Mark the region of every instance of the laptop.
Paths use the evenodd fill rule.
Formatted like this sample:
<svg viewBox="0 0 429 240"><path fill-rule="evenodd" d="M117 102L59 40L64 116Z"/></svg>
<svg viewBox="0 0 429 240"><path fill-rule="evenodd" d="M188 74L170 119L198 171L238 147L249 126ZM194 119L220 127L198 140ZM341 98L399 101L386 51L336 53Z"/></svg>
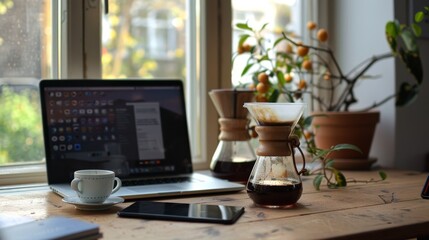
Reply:
<svg viewBox="0 0 429 240"><path fill-rule="evenodd" d="M207 174L202 174L193 172L182 81L178 80L41 80L40 90L47 172L49 187L60 196L77 196L70 186L74 171L82 169L103 169L112 170L123 182L121 189L113 195L129 199L240 191L244 189L244 185L215 178Z"/></svg>

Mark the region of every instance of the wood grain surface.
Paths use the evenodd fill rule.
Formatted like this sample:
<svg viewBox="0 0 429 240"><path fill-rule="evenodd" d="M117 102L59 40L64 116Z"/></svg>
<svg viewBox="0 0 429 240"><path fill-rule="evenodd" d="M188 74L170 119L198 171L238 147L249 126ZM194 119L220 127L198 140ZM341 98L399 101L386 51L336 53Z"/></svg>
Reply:
<svg viewBox="0 0 429 240"><path fill-rule="evenodd" d="M130 205L133 201L124 202L106 210L98 211L87 211L77 210L74 206L62 202L61 197L51 192L47 187L23 191L0 191L0 216L22 216L34 219L41 219L50 216L67 216L99 224L104 239L288 239L406 239L424 236L429 236L429 200L423 200L420 196L421 191L428 174L408 171L386 170L388 177L385 181L374 183L351 183L346 188L336 189L327 189L324 185L319 192L312 187L312 177L303 178L304 192L296 207L288 209L268 209L255 207L244 191L238 193L217 195L208 195L178 198L150 199L159 201L232 205L245 207L245 213L234 225L228 225L120 218L116 215L117 211ZM364 171L362 172L344 172L347 178L366 180L378 178L378 173L374 171Z"/></svg>

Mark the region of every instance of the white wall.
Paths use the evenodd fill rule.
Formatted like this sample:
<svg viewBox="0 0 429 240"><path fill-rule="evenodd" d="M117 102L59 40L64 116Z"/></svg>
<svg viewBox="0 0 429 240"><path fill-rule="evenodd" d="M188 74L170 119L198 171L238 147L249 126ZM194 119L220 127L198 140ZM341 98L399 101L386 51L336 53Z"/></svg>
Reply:
<svg viewBox="0 0 429 240"><path fill-rule="evenodd" d="M330 42L339 63L343 71L347 73L358 64L374 55L389 52L389 48L385 38L385 23L389 20L394 19L394 5L393 0L327 0L329 15L329 20L328 27L330 34ZM378 62L366 73L370 75L379 75L380 77L376 79L369 79L365 80L358 85L356 91L356 96L359 102L354 105L352 109L361 109L371 105L376 101L380 101L385 97L394 93L395 89L395 62L393 58L389 58ZM381 113L380 123L377 127L370 156L378 159L377 164L386 167L393 167L395 164L395 110L394 101L390 101L378 108Z"/></svg>

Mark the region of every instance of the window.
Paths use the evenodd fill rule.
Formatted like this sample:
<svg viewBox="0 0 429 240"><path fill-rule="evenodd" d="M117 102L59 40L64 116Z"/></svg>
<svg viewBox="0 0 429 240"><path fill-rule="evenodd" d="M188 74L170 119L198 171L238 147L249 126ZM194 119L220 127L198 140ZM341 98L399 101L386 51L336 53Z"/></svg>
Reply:
<svg viewBox="0 0 429 240"><path fill-rule="evenodd" d="M199 100L201 93L191 95L192 88L198 87L198 81L196 63L198 53L195 43L199 34L197 14L199 1L191 0L109 0L109 13L103 16L102 27L102 78L159 78L180 79L184 81L187 89L187 109L191 142L194 162L203 159L200 140L201 136L201 126L198 124L201 120L195 105Z"/></svg>
<svg viewBox="0 0 429 240"><path fill-rule="evenodd" d="M14 0L0 0L0 78L0 166L22 163L37 163L43 168L44 157L41 124L38 102L37 84L40 79L49 78L179 78L184 81L186 88L188 120L193 154L197 168L206 168L217 143L217 115L206 93L211 89L231 86L231 71L230 67L231 51L236 44L236 33L231 35L232 23L245 20L260 22L275 20L282 24L289 21L296 23L300 14L289 14L298 10L293 7L294 0L268 1L261 9L259 1L252 0L250 4L244 0L108 0L108 14L104 13L106 1L97 0L87 1ZM5 167L0 167L0 186L4 184L4 171ZM26 165L24 171L36 172L34 166ZM277 11L274 18L271 11ZM30 177L27 182L36 181ZM22 151L16 151L18 145ZM13 156L18 153L25 155Z"/></svg>
<svg viewBox="0 0 429 240"><path fill-rule="evenodd" d="M233 18L233 23L234 27L238 23L247 23L253 28L258 29L267 23L266 32L266 37L274 41L278 38L282 31L289 31L294 32L297 36L301 36L301 31L303 15L302 11L303 7L304 1L288 0L269 0L265 1L251 0L232 0ZM241 73L247 61L247 57L240 57L235 58L232 73L232 82L235 86L240 84L252 82L250 75L241 76ZM240 35L244 32L235 28L233 29L233 51L236 51Z"/></svg>
<svg viewBox="0 0 429 240"><path fill-rule="evenodd" d="M20 162L43 163L44 156L40 115L39 111L37 85L41 78L122 78L179 78L196 86L196 52L195 39L191 40L189 36L195 38L197 34L196 11L199 5L196 0L173 0L161 2L150 0L109 1L109 14L101 15L102 1L30 1L0 0L0 22L5 25L14 26L16 30L15 39L3 37L0 42L0 49L9 53L4 55L2 66L8 66L11 72L3 71L4 75L1 82L2 97L10 99L11 94L16 97L30 95L25 99L20 98L15 101L21 107L26 104L32 107L31 117L28 113L16 113L18 119L25 123L25 127L15 125L21 122L12 120L9 116L14 116L4 108L0 109L1 118L0 127L3 136L0 141L0 165L15 165ZM200 128L194 123L199 121L200 116L188 110L190 116L194 142L199 138ZM32 145L33 149L22 148L27 157L10 157L22 151L16 151L16 146L23 146L23 144ZM0 170L0 185L4 185L4 173L9 173L10 168L6 169L3 166ZM198 145L202 145L199 140L194 149L194 155L201 155ZM196 102L197 95L188 94L190 101ZM13 142L8 138L16 138L19 135L21 143ZM38 23L38 28L30 27L30 23ZM189 63L193 63L193 67L185 67ZM27 164L26 169L35 171ZM12 107L14 114L18 107ZM26 47L23 43L34 44ZM4 132L10 129L16 132ZM37 133L26 132L33 130ZM30 87L20 84L24 83Z"/></svg>
<svg viewBox="0 0 429 240"><path fill-rule="evenodd" d="M0 115L0 165L5 165L42 162L44 157L42 134L41 117L39 111L39 99L37 86L39 79L52 77L52 47L53 43L52 34L51 1L45 0L27 0L23 1L3 0L0 3L0 46L0 102L1 106Z"/></svg>
<svg viewBox="0 0 429 240"><path fill-rule="evenodd" d="M177 78L186 79L185 63L186 59L185 47L187 37L185 31L186 21L191 21L186 18L186 0L171 0L165 1L161 4L156 0L129 0L125 1L115 0L109 2L109 13L103 16L102 35L103 33L102 46L102 76L105 78L131 77L148 78Z"/></svg>

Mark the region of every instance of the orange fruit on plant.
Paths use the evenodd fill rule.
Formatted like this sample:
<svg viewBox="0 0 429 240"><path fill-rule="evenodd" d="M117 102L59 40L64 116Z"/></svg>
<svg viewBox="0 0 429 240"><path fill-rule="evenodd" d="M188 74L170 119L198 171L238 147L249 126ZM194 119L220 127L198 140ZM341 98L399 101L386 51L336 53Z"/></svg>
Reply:
<svg viewBox="0 0 429 240"><path fill-rule="evenodd" d="M303 89L307 88L307 82L303 79L302 78L298 84L298 89L301 90L305 90Z"/></svg>
<svg viewBox="0 0 429 240"><path fill-rule="evenodd" d="M330 80L331 78L331 74L328 72L326 72L323 77L325 81L326 80Z"/></svg>
<svg viewBox="0 0 429 240"><path fill-rule="evenodd" d="M326 42L328 39L328 33L326 29L320 29L317 34L317 39L321 42Z"/></svg>
<svg viewBox="0 0 429 240"><path fill-rule="evenodd" d="M262 72L258 74L257 78L260 83L268 84L269 82L269 77L266 73Z"/></svg>
<svg viewBox="0 0 429 240"><path fill-rule="evenodd" d="M292 82L293 78L290 74L285 74L284 78L286 82L287 83L288 83Z"/></svg>
<svg viewBox="0 0 429 240"><path fill-rule="evenodd" d="M244 43L242 46L244 51L246 52L250 52L250 51L252 47L250 44Z"/></svg>
<svg viewBox="0 0 429 240"><path fill-rule="evenodd" d="M307 55L309 51L309 49L308 48L303 46L299 46L297 49L297 55L301 57L303 57Z"/></svg>
<svg viewBox="0 0 429 240"><path fill-rule="evenodd" d="M304 60L302 64L302 67L307 70L309 71L312 70L312 62L309 60Z"/></svg>
<svg viewBox="0 0 429 240"><path fill-rule="evenodd" d="M244 49L242 45L238 45L237 48L237 53L240 54L244 53Z"/></svg>
<svg viewBox="0 0 429 240"><path fill-rule="evenodd" d="M317 26L315 22L311 21L310 20L307 24L307 29L312 30L314 30Z"/></svg>
<svg viewBox="0 0 429 240"><path fill-rule="evenodd" d="M251 45L250 45L246 43L243 44L238 46L237 50L238 54L243 54L241 53L249 52L251 49Z"/></svg>
<svg viewBox="0 0 429 240"><path fill-rule="evenodd" d="M305 139L309 140L310 138L311 140L312 134L312 133L308 131L305 131L304 134Z"/></svg>
<svg viewBox="0 0 429 240"><path fill-rule="evenodd" d="M256 87L257 92L263 94L267 92L268 92L269 88L269 85L261 82L259 82Z"/></svg>
<svg viewBox="0 0 429 240"><path fill-rule="evenodd" d="M248 86L248 89L251 90L256 90L255 84L254 83L250 83Z"/></svg>
<svg viewBox="0 0 429 240"><path fill-rule="evenodd" d="M256 97L256 101L259 102L268 102L268 100L266 96L258 94Z"/></svg>

